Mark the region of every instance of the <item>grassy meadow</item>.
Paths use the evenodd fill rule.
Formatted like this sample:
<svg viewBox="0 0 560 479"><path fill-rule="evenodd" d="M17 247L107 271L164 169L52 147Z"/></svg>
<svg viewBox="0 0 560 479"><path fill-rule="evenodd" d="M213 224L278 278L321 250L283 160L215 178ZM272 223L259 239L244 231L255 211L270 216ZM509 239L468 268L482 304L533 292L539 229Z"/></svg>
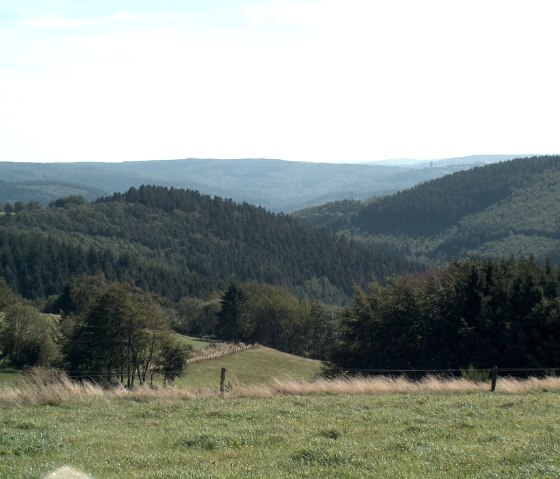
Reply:
<svg viewBox="0 0 560 479"><path fill-rule="evenodd" d="M187 375L170 388L142 388L131 391L120 388L109 390L86 384L80 386L66 379L47 384L40 378L33 381L18 375L18 381L0 383L0 478L42 479L50 472L66 465L82 470L97 479L114 478L340 478L560 478L560 378L520 381L499 378L496 393L489 393L489 383L431 378L415 382L400 378L364 378L341 380L314 380L320 363L261 347L213 360L190 364ZM228 368L226 384L232 385L222 400L218 394L220 367ZM0 380L16 376L13 371L5 370Z"/></svg>
<svg viewBox="0 0 560 479"><path fill-rule="evenodd" d="M410 394L281 396L269 398L213 398L153 401L92 399L55 405L0 407L0 478L40 478L62 465L71 465L98 478L365 478L551 478L560 476L560 396L554 393L536 392L528 394L473 393L465 394Z"/></svg>

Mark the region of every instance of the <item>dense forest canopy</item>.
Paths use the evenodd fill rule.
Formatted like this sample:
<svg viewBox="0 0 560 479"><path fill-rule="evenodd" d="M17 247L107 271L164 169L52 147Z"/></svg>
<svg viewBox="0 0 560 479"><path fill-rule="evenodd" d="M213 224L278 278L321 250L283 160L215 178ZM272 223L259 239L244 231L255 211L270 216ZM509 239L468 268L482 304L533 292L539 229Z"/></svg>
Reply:
<svg viewBox="0 0 560 479"><path fill-rule="evenodd" d="M58 200L46 209L26 209L0 217L0 273L15 291L29 298L58 294L70 279L80 274L103 273L107 280L129 280L139 287L176 300L184 296L205 296L215 289L223 289L232 281L256 281L284 286L301 295L336 302L345 302L353 283L365 284L373 279L384 281L388 276L418 269L418 265L381 252L372 247L305 226L289 216L269 213L265 209L191 191L160 187L145 186L100 199L91 204L76 196Z"/></svg>
<svg viewBox="0 0 560 479"><path fill-rule="evenodd" d="M408 256L420 257L441 264L455 257L481 256L490 257L526 256L532 254L541 260L547 258L554 264L560 264L560 225L557 219L560 215L560 156L548 156L519 159L487 165L460 172L427 182L389 196L373 199L367 202L343 201L329 204L295 213L297 218L316 227L326 227L332 231L348 235Z"/></svg>
<svg viewBox="0 0 560 479"><path fill-rule="evenodd" d="M560 171L560 157L536 157L502 163L488 165L452 174L439 179L430 181L371 203L359 212L354 222L363 232L384 234L392 233L430 236L444 231L468 215L479 212L511 195L515 189L526 185L530 178L537 174Z"/></svg>
<svg viewBox="0 0 560 479"><path fill-rule="evenodd" d="M354 306L348 310L339 326L338 338L330 354L331 365L336 369L429 369L466 368L471 365L478 368L489 368L495 365L512 368L560 368L560 270L551 268L549 264L539 265L533 259L511 260L474 260L454 261L443 268L416 275L407 275L394 279L387 285L372 284L368 291L357 288Z"/></svg>

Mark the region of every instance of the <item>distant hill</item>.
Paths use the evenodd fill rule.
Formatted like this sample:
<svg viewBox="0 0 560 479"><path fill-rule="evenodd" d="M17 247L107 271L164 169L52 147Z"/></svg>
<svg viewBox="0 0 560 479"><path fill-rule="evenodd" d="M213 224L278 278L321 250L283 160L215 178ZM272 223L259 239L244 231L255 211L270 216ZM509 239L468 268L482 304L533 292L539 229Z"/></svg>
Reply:
<svg viewBox="0 0 560 479"><path fill-rule="evenodd" d="M231 281L247 281L252 280L284 286L300 296L342 303L352 291L353 282L364 284L373 279L382 280L391 275L418 269L417 264L381 252L377 248L347 240L303 225L289 216L267 212L264 208L203 195L197 192L159 187L140 187L102 198L91 205L78 196L56 201L52 207L26 210L0 216L0 275L19 293L29 298L59 294L65 284L76 275L102 272L108 280L130 280L142 288L176 300L183 296L207 295L216 289L226 288Z"/></svg>
<svg viewBox="0 0 560 479"><path fill-rule="evenodd" d="M5 203L15 203L19 201L30 202L38 202L41 204L46 205L52 201L62 197L75 195L79 195L91 201L106 194L103 190L81 185L56 181L40 181L17 181L7 182L0 179L0 202Z"/></svg>
<svg viewBox="0 0 560 479"><path fill-rule="evenodd" d="M391 159L374 162L367 164L376 164L388 166L401 166L417 168L424 168L430 165L433 167L453 167L457 169L473 168L477 166L482 166L487 164L506 161L517 158L535 156L526 154L508 155L502 154L500 155L472 155L461 157L456 157L440 159L426 160L422 160L407 158Z"/></svg>
<svg viewBox="0 0 560 479"><path fill-rule="evenodd" d="M348 199L364 199L374 196L390 194L467 167L456 163L436 165L425 162L412 165L391 165L378 162L370 164L339 164L292 162L268 159L243 159L227 160L205 159L185 159L180 160L109 163L22 163L0 162L0 202L37 201L45 205L57 197L78 194L91 199L147 184L196 190L208 194L261 206L276 212L288 212L332 201Z"/></svg>
<svg viewBox="0 0 560 479"><path fill-rule="evenodd" d="M460 172L427 182L389 196L364 202L337 202L297 212L295 216L305 222L318 227L325 227L337 232L344 232L402 253L426 257L432 260L446 261L455 256L477 255L484 256L525 256L532 254L540 258L547 257L558 264L560 259L560 156L519 159L491 164Z"/></svg>

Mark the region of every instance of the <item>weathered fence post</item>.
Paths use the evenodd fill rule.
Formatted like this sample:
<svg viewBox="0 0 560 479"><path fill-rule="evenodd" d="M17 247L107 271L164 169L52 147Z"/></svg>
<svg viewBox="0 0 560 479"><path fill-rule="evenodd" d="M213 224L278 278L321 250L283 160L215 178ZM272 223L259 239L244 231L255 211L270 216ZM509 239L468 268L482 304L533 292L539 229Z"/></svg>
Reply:
<svg viewBox="0 0 560 479"><path fill-rule="evenodd" d="M221 369L220 388L220 397L223 398L224 396L225 383L226 373L227 369L222 367Z"/></svg>
<svg viewBox="0 0 560 479"><path fill-rule="evenodd" d="M494 366L492 370L492 375L491 392L495 392L496 387L497 377L498 367L496 366Z"/></svg>

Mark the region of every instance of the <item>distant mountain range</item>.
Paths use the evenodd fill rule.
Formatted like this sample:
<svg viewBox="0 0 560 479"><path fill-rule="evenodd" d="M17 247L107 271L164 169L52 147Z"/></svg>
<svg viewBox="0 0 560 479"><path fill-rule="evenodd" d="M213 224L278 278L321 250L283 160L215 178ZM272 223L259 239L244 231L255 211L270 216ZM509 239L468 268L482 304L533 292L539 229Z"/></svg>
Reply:
<svg viewBox="0 0 560 479"><path fill-rule="evenodd" d="M413 160L390 160L366 164L340 164L293 162L269 159L238 159L232 160L194 159L110 163L26 163L0 162L0 202L37 201L45 205L57 198L72 195L81 195L89 200L142 185L154 185L190 189L264 207L273 212L288 212L333 201L348 199L362 200L370 197L390 194L456 171L482 164L510 159L516 155L482 155L433 161Z"/></svg>
<svg viewBox="0 0 560 479"><path fill-rule="evenodd" d="M483 257L534 256L539 259L549 258L554 264L560 264L560 155L519 159L491 164L460 172L426 182L406 190L380 198L372 198L368 201L339 201L295 212L294 216L313 226L326 228L411 256L437 262L446 262L453 258L474 255Z"/></svg>

